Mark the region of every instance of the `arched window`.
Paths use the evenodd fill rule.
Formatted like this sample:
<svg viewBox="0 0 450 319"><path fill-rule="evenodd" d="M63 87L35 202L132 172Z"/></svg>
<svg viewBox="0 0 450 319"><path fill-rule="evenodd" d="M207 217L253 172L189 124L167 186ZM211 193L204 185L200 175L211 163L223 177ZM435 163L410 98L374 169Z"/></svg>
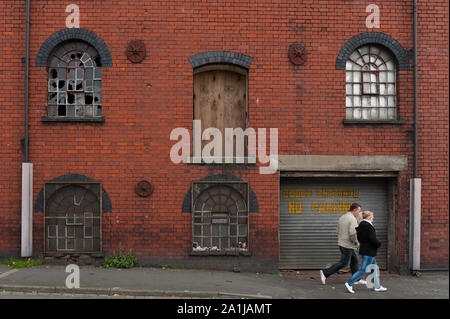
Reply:
<svg viewBox="0 0 450 319"><path fill-rule="evenodd" d="M222 251L231 250L248 251L248 233L249 229L248 216L248 183L205 183L197 182L193 184L193 194L194 198L193 211L193 251L218 250Z"/></svg>
<svg viewBox="0 0 450 319"><path fill-rule="evenodd" d="M102 188L100 183L80 183L58 182L47 182L45 185L45 212L45 251L46 255L63 252L92 253L97 253L101 251L101 223L102 209L101 204Z"/></svg>
<svg viewBox="0 0 450 319"><path fill-rule="evenodd" d="M391 53L381 46L369 44L359 47L350 55L346 63L346 120L397 120L396 83L396 65L394 57Z"/></svg>
<svg viewBox="0 0 450 319"><path fill-rule="evenodd" d="M101 96L102 63L97 50L85 42L77 40L71 40L63 43L54 49L49 58L48 67L48 117L57 118L90 119L101 118L102 101Z"/></svg>

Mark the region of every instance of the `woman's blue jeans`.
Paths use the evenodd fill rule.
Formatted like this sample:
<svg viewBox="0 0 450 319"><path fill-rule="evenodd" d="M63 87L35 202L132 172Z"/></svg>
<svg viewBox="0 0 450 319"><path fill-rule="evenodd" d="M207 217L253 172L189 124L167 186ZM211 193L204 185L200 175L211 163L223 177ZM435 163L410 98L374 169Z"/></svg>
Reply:
<svg viewBox="0 0 450 319"><path fill-rule="evenodd" d="M379 274L378 267L376 273L374 273L373 268L377 267L376 264L376 258L371 256L361 255L362 259L362 264L360 269L355 273L353 275L347 283L351 286L357 281L361 279L362 276L366 273L372 272L373 273L372 277L374 280L375 289L380 287L379 278ZM370 265L375 265L368 269L366 268Z"/></svg>

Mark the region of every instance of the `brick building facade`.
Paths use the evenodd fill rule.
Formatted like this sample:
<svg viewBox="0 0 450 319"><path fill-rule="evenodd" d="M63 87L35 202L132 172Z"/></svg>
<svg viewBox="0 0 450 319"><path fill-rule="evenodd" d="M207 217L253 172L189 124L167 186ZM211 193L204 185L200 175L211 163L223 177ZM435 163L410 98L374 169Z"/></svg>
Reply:
<svg viewBox="0 0 450 319"><path fill-rule="evenodd" d="M315 259L314 251L338 250L334 244L328 248L321 245L320 225L333 225L340 211L317 198L319 190L336 189L334 205L356 201L370 211L380 203L371 201L371 193L380 185L385 242L385 267L396 272L407 268L410 255L410 180L413 176L414 136L413 1L259 1L255 3L236 1L78 1L74 2L56 1L30 1L29 63L29 160L33 165L33 210L32 255L60 257L72 254L110 255L120 247L132 250L142 264L173 264L191 267L265 269L318 267L303 261ZM421 268L448 268L448 1L418 1L418 114L418 177L422 179L420 251ZM0 102L1 146L0 191L0 256L21 255L21 166L24 160L26 21L26 1L1 1ZM216 99L242 89L242 99L232 95L243 128L278 128L278 170L273 174L260 174L260 167L269 165L259 162L223 164L174 163L169 156L176 141L169 139L174 128L186 128L193 138L193 118L235 123L221 113L194 107L197 98ZM373 3L379 6L379 26L374 26L365 20L377 11L365 11ZM212 81L224 81L217 96ZM322 221L301 220L308 212ZM333 251L321 262L334 262ZM300 248L299 237L312 248ZM303 256L294 255L296 250L306 249ZM302 230L317 230L309 237ZM288 198L295 198L296 212ZM299 189L313 195L300 195ZM345 191L356 190L353 197Z"/></svg>

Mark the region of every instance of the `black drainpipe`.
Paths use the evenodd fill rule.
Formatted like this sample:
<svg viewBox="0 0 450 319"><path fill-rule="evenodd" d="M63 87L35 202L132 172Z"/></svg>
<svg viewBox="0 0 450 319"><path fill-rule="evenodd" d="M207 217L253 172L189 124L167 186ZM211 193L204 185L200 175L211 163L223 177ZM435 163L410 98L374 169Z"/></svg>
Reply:
<svg viewBox="0 0 450 319"><path fill-rule="evenodd" d="M418 76L417 63L417 0L413 0L413 36L414 42L413 46L414 46L413 50L414 56L413 64L414 72L414 172L414 178L417 178L417 173L418 151L418 117L417 112L418 114L417 89Z"/></svg>
<svg viewBox="0 0 450 319"><path fill-rule="evenodd" d="M29 134L28 129L29 123L29 40L30 18L30 0L26 0L26 46L25 69L25 126L24 149L24 161L26 164L29 160Z"/></svg>

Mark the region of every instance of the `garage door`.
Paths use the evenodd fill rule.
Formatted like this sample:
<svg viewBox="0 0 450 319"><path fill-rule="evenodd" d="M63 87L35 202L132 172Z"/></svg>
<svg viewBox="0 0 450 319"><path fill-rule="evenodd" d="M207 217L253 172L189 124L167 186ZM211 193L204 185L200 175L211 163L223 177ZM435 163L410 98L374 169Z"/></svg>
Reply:
<svg viewBox="0 0 450 319"><path fill-rule="evenodd" d="M351 202L358 202L362 207L362 211L367 210L374 212L374 225L376 229L378 239L383 243L377 254L377 262L380 268L386 269L387 263L387 224L388 220L387 199L387 183L385 179L369 178L290 178L281 180L280 201L280 269L319 269L337 262L340 258L340 252L337 243L336 226L340 217L347 212Z"/></svg>

